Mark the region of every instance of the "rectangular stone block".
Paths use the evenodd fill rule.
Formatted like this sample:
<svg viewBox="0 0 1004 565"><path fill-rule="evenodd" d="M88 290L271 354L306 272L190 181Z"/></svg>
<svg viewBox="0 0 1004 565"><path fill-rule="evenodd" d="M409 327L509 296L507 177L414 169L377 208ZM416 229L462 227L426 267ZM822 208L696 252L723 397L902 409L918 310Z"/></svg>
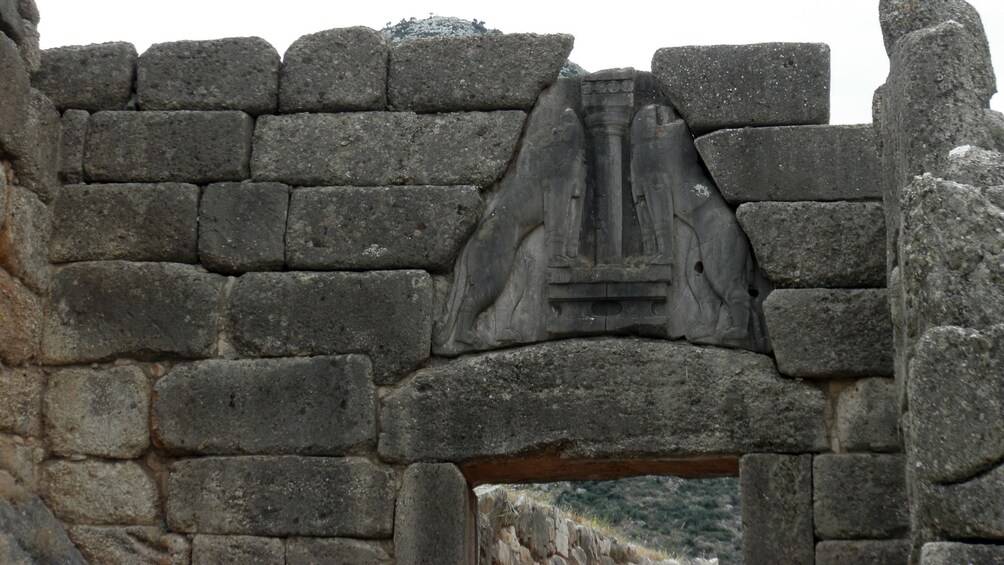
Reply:
<svg viewBox="0 0 1004 565"><path fill-rule="evenodd" d="M530 34L486 34L457 37L439 37L405 41L395 45L390 53L388 79L388 97L390 105L396 109L423 112L470 110L531 109L541 91L556 80L573 47L573 36L561 34L544 35Z"/></svg>
<svg viewBox="0 0 1004 565"><path fill-rule="evenodd" d="M9 273L20 279L29 289L38 294L43 294L47 291L50 279L48 253L52 228L52 214L42 201L31 192L15 185L9 189L5 217L0 230L0 265Z"/></svg>
<svg viewBox="0 0 1004 565"><path fill-rule="evenodd" d="M901 455L854 454L827 454L816 456L813 462L813 488L815 533L820 539L879 539L900 537L907 533L909 526L905 476L906 459Z"/></svg>
<svg viewBox="0 0 1004 565"><path fill-rule="evenodd" d="M277 105L280 59L276 50L266 40L256 37L240 37L213 40L181 41L154 44L139 57L137 71L137 103L141 110L240 110L253 115L275 112Z"/></svg>
<svg viewBox="0 0 1004 565"><path fill-rule="evenodd" d="M998 545L988 545L948 542L924 543L921 554L919 565L930 565L987 564L1004 563L1004 546Z"/></svg>
<svg viewBox="0 0 1004 565"><path fill-rule="evenodd" d="M117 366L101 369L67 369L50 374L44 399L47 445L56 456L66 457L85 455L118 459L130 459L140 457L149 445L150 427L149 423L151 386L146 375L136 366Z"/></svg>
<svg viewBox="0 0 1004 565"><path fill-rule="evenodd" d="M159 526L78 526L69 526L67 534L89 563L155 563L159 565L190 565L191 555L191 545L185 537L168 532Z"/></svg>
<svg viewBox="0 0 1004 565"><path fill-rule="evenodd" d="M772 292L764 302L764 312L779 371L788 376L815 378L835 378L892 376L893 370L892 326L886 289L780 289Z"/></svg>
<svg viewBox="0 0 1004 565"><path fill-rule="evenodd" d="M43 308L41 300L19 281L0 268L0 361L13 365L23 364L34 358L38 351L42 328Z"/></svg>
<svg viewBox="0 0 1004 565"><path fill-rule="evenodd" d="M816 565L865 565L870 564L907 565L910 552L910 543L905 540L866 540L862 541L823 541L816 545Z"/></svg>
<svg viewBox="0 0 1004 565"><path fill-rule="evenodd" d="M736 217L749 239L760 267L776 287L791 288L841 288L886 287L886 231L882 204L878 202L756 202L743 204L736 210Z"/></svg>
<svg viewBox="0 0 1004 565"><path fill-rule="evenodd" d="M28 107L31 93L28 73L18 51L17 45L5 36L1 36L0 41L0 74L3 78L3 87L0 91L0 147L9 153L16 148L16 136L22 133L25 126L28 114Z"/></svg>
<svg viewBox="0 0 1004 565"><path fill-rule="evenodd" d="M151 111L147 112L98 112L91 116L84 156L85 177L91 182L161 182L170 181L200 183L242 180L248 178L254 120L246 113L237 111L182 111L172 112Z"/></svg>
<svg viewBox="0 0 1004 565"><path fill-rule="evenodd" d="M5 367L0 363L0 431L26 437L38 436L41 432L41 403L45 382L45 377L40 370L28 368L22 369Z"/></svg>
<svg viewBox="0 0 1004 565"><path fill-rule="evenodd" d="M360 352L368 354L373 361L376 384L393 384L430 355L433 296L431 276L422 271L376 271L364 273L314 273L300 272L278 273L250 273L241 277L233 291L228 312L228 325L235 347L243 356L301 356Z"/></svg>
<svg viewBox="0 0 1004 565"><path fill-rule="evenodd" d="M376 393L369 360L361 355L234 361L214 360L178 365L157 383L154 411L159 446L173 453L341 455L373 449L376 444Z"/></svg>
<svg viewBox="0 0 1004 565"><path fill-rule="evenodd" d="M286 549L286 565L310 565L321 563L332 565L354 565L362 563L377 565L391 565L395 562L387 548L388 542L380 542L332 538L288 538Z"/></svg>
<svg viewBox="0 0 1004 565"><path fill-rule="evenodd" d="M55 460L43 465L43 498L57 517L64 521L76 524L99 525L155 525L160 518L159 492L155 480L139 463L123 462L110 463L96 460L76 461Z"/></svg>
<svg viewBox="0 0 1004 565"><path fill-rule="evenodd" d="M740 460L740 488L743 540L743 559L749 564L770 563L800 564L813 565L814 545L812 498L812 455L795 455L753 454L744 456Z"/></svg>
<svg viewBox="0 0 1004 565"><path fill-rule="evenodd" d="M32 84L51 98L59 110L78 109L92 111L126 109L132 95L137 53L132 43L116 42L81 46L62 47L41 51L41 67L32 77Z"/></svg>
<svg viewBox="0 0 1004 565"><path fill-rule="evenodd" d="M285 547L283 539L249 536L233 536L195 535L192 542L192 565L216 565L224 563L266 565L285 565Z"/></svg>
<svg viewBox="0 0 1004 565"><path fill-rule="evenodd" d="M658 50L653 57L652 69L659 85L696 134L724 128L813 124L825 124L829 119L830 51L828 45L816 43L761 43L763 44L671 47Z"/></svg>
<svg viewBox="0 0 1004 565"><path fill-rule="evenodd" d="M219 183L208 186L203 192L199 214L199 257L206 268L223 273L237 273L249 271L282 270L285 258L285 235L289 202L289 187L279 183L244 183Z"/></svg>
<svg viewBox="0 0 1004 565"><path fill-rule="evenodd" d="M276 181L296 185L339 185L372 186L401 185L465 185L489 186L499 178L512 157L526 114L520 111L500 111L485 113L416 114L405 112L377 112L326 114L302 114L260 117L255 131L252 176L256 181Z"/></svg>
<svg viewBox="0 0 1004 565"><path fill-rule="evenodd" d="M409 466L405 472L397 502L394 532L395 557L397 565L415 565L433 563L444 565L464 565L475 562L476 544L476 527L474 495L465 478L457 467L447 464L428 464L420 463Z"/></svg>
<svg viewBox="0 0 1004 565"><path fill-rule="evenodd" d="M78 183L83 182L83 155L90 114L82 110L67 110L63 112L60 124L60 140L58 172L60 179L65 183Z"/></svg>
<svg viewBox="0 0 1004 565"><path fill-rule="evenodd" d="M841 450L879 452L899 451L901 447L899 436L900 403L896 393L895 383L890 379L873 378L859 380L841 392L837 400L836 417L837 436Z"/></svg>
<svg viewBox="0 0 1004 565"><path fill-rule="evenodd" d="M397 488L393 472L362 458L270 457L192 458L174 463L168 484L167 515L169 527L174 531L190 533L272 536L344 536L364 538L390 537L393 529L394 506Z"/></svg>
<svg viewBox="0 0 1004 565"><path fill-rule="evenodd" d="M733 204L758 201L821 201L854 200L881 197L881 178L876 135L871 124L857 125L829 125L750 128L721 130L698 138L696 142L699 152L725 199Z"/></svg>
<svg viewBox="0 0 1004 565"><path fill-rule="evenodd" d="M66 266L54 277L43 345L45 359L52 364L80 363L114 358L119 356L146 357L168 354L188 358L204 358L212 355L216 348L220 301L224 277L201 272L190 266L167 263L134 263L114 261L79 263Z"/></svg>
<svg viewBox="0 0 1004 565"><path fill-rule="evenodd" d="M1004 506L995 503L1004 499L1004 464L996 464L973 478L949 484L932 484L922 479L911 477L911 513L912 529L927 535L932 539L1004 540ZM924 463L911 454L911 466L915 468Z"/></svg>
<svg viewBox="0 0 1004 565"><path fill-rule="evenodd" d="M63 187L53 206L54 225L50 258L55 263L102 260L163 261L183 263L194 263L198 261L197 245L199 229L199 187L191 184L162 183L158 184L108 184L70 185Z"/></svg>
<svg viewBox="0 0 1004 565"><path fill-rule="evenodd" d="M392 187L324 187L295 189L292 194L286 241L288 267L296 269L384 269L417 268L443 272L451 267L462 244L477 222L481 209L481 200L477 187L396 186Z"/></svg>
<svg viewBox="0 0 1004 565"><path fill-rule="evenodd" d="M8 149L15 158L14 163L15 184L29 189L45 202L49 202L56 190L58 181L57 173L59 152L60 116L50 100L38 90L31 89L24 127L13 138Z"/></svg>

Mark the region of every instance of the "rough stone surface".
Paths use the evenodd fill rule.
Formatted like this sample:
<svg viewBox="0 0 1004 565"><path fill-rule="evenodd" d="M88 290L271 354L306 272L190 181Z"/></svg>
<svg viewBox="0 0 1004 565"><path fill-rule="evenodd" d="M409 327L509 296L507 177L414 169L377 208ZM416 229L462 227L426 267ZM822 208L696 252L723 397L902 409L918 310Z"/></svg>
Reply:
<svg viewBox="0 0 1004 565"><path fill-rule="evenodd" d="M40 14L35 0L18 0L18 8L21 16L26 20L37 25L40 20Z"/></svg>
<svg viewBox="0 0 1004 565"><path fill-rule="evenodd" d="M321 563L332 565L356 565L362 563L377 565L392 565L394 561L384 544L377 542L373 542L349 539L325 538L291 538L287 540L286 555L286 565L310 565Z"/></svg>
<svg viewBox="0 0 1004 565"><path fill-rule="evenodd" d="M953 149L949 154L947 166L942 176L947 180L979 187L1004 186L1004 155L996 151L984 149L967 145Z"/></svg>
<svg viewBox="0 0 1004 565"><path fill-rule="evenodd" d="M191 548L187 539L183 536L170 533L158 526L70 526L68 534L89 563L100 564L135 563L155 563L159 565L190 565Z"/></svg>
<svg viewBox="0 0 1004 565"><path fill-rule="evenodd" d="M816 535L822 539L878 539L899 537L906 533L909 527L905 478L905 458L899 455L849 454L830 455L816 455L813 464L814 517Z"/></svg>
<svg viewBox="0 0 1004 565"><path fill-rule="evenodd" d="M191 184L162 183L158 184L107 184L71 185L63 187L53 207L54 225L50 257L53 263L100 260L164 261L183 263L194 263L198 261L197 246L199 227L199 187Z"/></svg>
<svg viewBox="0 0 1004 565"><path fill-rule="evenodd" d="M865 565L869 564L884 565L903 565L907 563L910 550L909 542L902 540L865 540L861 541L822 541L816 547L815 565Z"/></svg>
<svg viewBox="0 0 1004 565"><path fill-rule="evenodd" d="M472 498L473 494L460 470L453 465L419 463L408 467L404 474L395 515L394 542L396 562L400 565L435 563L443 565L466 565L474 555L475 527Z"/></svg>
<svg viewBox="0 0 1004 565"><path fill-rule="evenodd" d="M58 172L61 179L64 183L79 183L83 181L83 154L90 114L82 110L67 110L63 112L60 124L60 142Z"/></svg>
<svg viewBox="0 0 1004 565"><path fill-rule="evenodd" d="M329 187L294 189L290 203L290 216L287 237L287 263L290 268L321 269L376 269L421 268L440 272L451 267L460 247L477 222L481 208L481 200L476 186L447 187L421 186L398 187Z"/></svg>
<svg viewBox="0 0 1004 565"><path fill-rule="evenodd" d="M569 35L503 34L484 34L459 37L443 37L405 41L394 46L390 53L388 93L389 104L396 109L429 112L468 110L530 109L541 91L556 80L573 46L573 37Z"/></svg>
<svg viewBox="0 0 1004 565"><path fill-rule="evenodd" d="M201 272L190 266L165 263L134 263L115 261L72 264L64 268L54 278L43 346L46 359L55 364L95 361L122 356L146 357L158 354L174 355L186 358L208 357L215 351L220 297L224 277Z"/></svg>
<svg viewBox="0 0 1004 565"><path fill-rule="evenodd" d="M841 392L838 398L836 412L836 425L838 441L842 450L879 452L898 451L901 447L899 437L899 405L895 384L891 379L873 378L860 380Z"/></svg>
<svg viewBox="0 0 1004 565"><path fill-rule="evenodd" d="M25 34L19 45L19 50L22 58L28 71L33 73L39 70L41 66L41 60L40 37L37 24L27 21L24 22Z"/></svg>
<svg viewBox="0 0 1004 565"><path fill-rule="evenodd" d="M208 186L203 192L199 214L199 257L205 267L218 272L237 273L248 271L279 270L283 267L285 254L285 235L289 202L289 187L279 183L219 183Z"/></svg>
<svg viewBox="0 0 1004 565"><path fill-rule="evenodd" d="M742 457L740 461L740 487L743 541L743 558L746 563L778 563L811 565L813 561L814 543L812 501L812 455L797 455L753 454Z"/></svg>
<svg viewBox="0 0 1004 565"><path fill-rule="evenodd" d="M1004 500L1004 463L999 465L969 481L946 485L933 485L921 480L912 482L911 487L916 495L912 497L913 529L923 532L933 532L934 538L949 539L967 539L1004 540L1004 506L987 502Z"/></svg>
<svg viewBox="0 0 1004 565"><path fill-rule="evenodd" d="M225 563L256 565L285 565L285 547L282 539L248 536L231 536L197 535L193 537L192 548L192 565L215 565Z"/></svg>
<svg viewBox="0 0 1004 565"><path fill-rule="evenodd" d="M357 458L310 458L287 456L283 457L241 457L189 459L175 463L169 481L167 503L168 524L173 531L192 533L260 535L267 536L345 536L367 538L389 537L392 533L396 490L395 480L391 472L366 460Z"/></svg>
<svg viewBox="0 0 1004 565"><path fill-rule="evenodd" d="M59 147L60 123L60 116L50 100L38 90L31 90L24 129L15 136L12 142L13 147L11 151L15 157L14 163L15 183L32 191L45 202L49 202L56 191Z"/></svg>
<svg viewBox="0 0 1004 565"><path fill-rule="evenodd" d="M42 327L43 309L41 301L26 287L19 281L0 268L0 361L13 365L22 364L32 359L38 351Z"/></svg>
<svg viewBox="0 0 1004 565"><path fill-rule="evenodd" d="M59 109L78 109L92 111L125 109L132 95L137 53L133 44L120 42L80 46L62 47L44 50L41 59L41 67L32 77L32 84L49 96Z"/></svg>
<svg viewBox="0 0 1004 565"><path fill-rule="evenodd" d="M111 463L93 460L74 462L62 460L56 460L46 464L43 468L44 499L60 519L75 524L102 525L128 524L133 525L154 525L159 518L159 494L155 480L139 464L132 462Z"/></svg>
<svg viewBox="0 0 1004 565"><path fill-rule="evenodd" d="M171 181L201 183L220 181L239 181L247 178L254 120L246 113L235 111L203 112L199 111L180 111L174 112L151 111L147 112L98 112L91 116L84 157L85 176L91 182L158 182Z"/></svg>
<svg viewBox="0 0 1004 565"><path fill-rule="evenodd" d="M57 563L61 565L84 565L85 561L67 536L63 528L39 497L16 484L11 476L0 471L0 560L5 563L32 565L39 563ZM16 557L27 561L3 560Z"/></svg>
<svg viewBox="0 0 1004 565"><path fill-rule="evenodd" d="M884 287L886 276L886 245L885 220L881 202L756 202L743 204L737 210L736 217L749 239L760 267L775 287L816 288Z"/></svg>
<svg viewBox="0 0 1004 565"><path fill-rule="evenodd" d="M795 377L834 378L892 376L892 326L886 289L847 290L843 289L782 289L773 291L764 302L764 311L779 370L786 375Z"/></svg>
<svg viewBox="0 0 1004 565"><path fill-rule="evenodd" d="M653 72L662 90L672 101L696 134L724 128L812 124L825 124L829 118L830 54L828 45L804 43L764 43L762 44L673 47L657 50L652 61Z"/></svg>
<svg viewBox="0 0 1004 565"><path fill-rule="evenodd" d="M136 367L123 366L104 369L66 369L50 375L44 399L44 409L48 447L57 456L91 455L99 457L129 459L139 457L149 445L149 409L151 388L147 377Z"/></svg>
<svg viewBox="0 0 1004 565"><path fill-rule="evenodd" d="M881 182L877 141L872 124L862 125L831 125L752 128L720 130L697 139L696 144L703 159L725 199L732 204L755 201L827 201L881 197Z"/></svg>
<svg viewBox="0 0 1004 565"><path fill-rule="evenodd" d="M280 59L274 47L259 36L210 40L182 41L154 44L139 57L137 71L137 102L141 110L240 110L253 115L273 112L277 109Z"/></svg>
<svg viewBox="0 0 1004 565"><path fill-rule="evenodd" d="M326 114L302 114L286 116L264 116L259 119L255 133L252 172L254 180L275 181L298 185L356 185L360 186L473 184L486 187L499 178L512 157L526 115L519 110L482 113L455 113L419 115L408 112L381 112Z"/></svg>
<svg viewBox="0 0 1004 565"><path fill-rule="evenodd" d="M924 543L921 555L920 565L945 565L995 563L1004 562L1004 546L972 544L949 542Z"/></svg>
<svg viewBox="0 0 1004 565"><path fill-rule="evenodd" d="M34 492L38 490L39 466L48 455L39 439L31 437L27 438L15 435L0 434L0 470L8 473L21 485Z"/></svg>
<svg viewBox="0 0 1004 565"><path fill-rule="evenodd" d="M685 343L631 339L602 339L561 341L465 357L418 372L415 377L384 399L381 411L380 454L390 461L436 460L458 462L555 450L562 459L623 459L693 457L761 451L813 451L826 449L827 402L819 389L779 377L770 357L743 351L693 346ZM709 425L708 414L715 414L714 425Z"/></svg>
<svg viewBox="0 0 1004 565"><path fill-rule="evenodd" d="M25 437L38 436L41 432L41 404L45 381L44 375L38 370L29 368L23 369L10 368L0 365L0 432L10 433Z"/></svg>
<svg viewBox="0 0 1004 565"><path fill-rule="evenodd" d="M24 21L18 9L18 0L2 0L0 3L0 29L4 34L18 43L23 43L25 32Z"/></svg>
<svg viewBox="0 0 1004 565"><path fill-rule="evenodd" d="M393 384L430 355L433 296L431 276L422 271L379 271L364 273L250 273L241 277L232 293L228 322L234 344L243 356L297 356L314 354L367 353L373 361L375 381L379 384Z"/></svg>
<svg viewBox="0 0 1004 565"><path fill-rule="evenodd" d="M230 361L212 360L177 366L157 383L154 411L160 446L172 452L210 454L273 454L338 455L373 447L376 443L376 394L368 359L360 355L353 356Z"/></svg>
<svg viewBox="0 0 1004 565"><path fill-rule="evenodd" d="M0 89L0 147L9 152L16 147L16 136L23 131L27 118L30 93L29 76L21 60L15 43L5 36L0 36L0 76L3 76L4 88Z"/></svg>
<svg viewBox="0 0 1004 565"><path fill-rule="evenodd" d="M388 45L383 33L364 27L353 27L328 30L300 37L284 52L279 91L279 111L284 112L331 112L359 110L383 110L386 104Z"/></svg>

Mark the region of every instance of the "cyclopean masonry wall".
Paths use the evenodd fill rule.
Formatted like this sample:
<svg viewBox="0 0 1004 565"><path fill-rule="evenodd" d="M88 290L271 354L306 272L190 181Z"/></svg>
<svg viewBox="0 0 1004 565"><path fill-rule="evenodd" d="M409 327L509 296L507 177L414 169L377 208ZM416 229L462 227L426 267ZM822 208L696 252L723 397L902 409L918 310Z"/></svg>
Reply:
<svg viewBox="0 0 1004 565"><path fill-rule="evenodd" d="M142 55L123 43L46 50L28 85L31 45L34 13L25 1L0 3L5 43L1 142L8 172L0 246L5 289L0 294L0 438L2 551L39 560L195 563L241 562L251 555L268 563L474 563L478 552L473 485L495 482L611 478L640 474L741 475L745 562L752 563L950 562L958 555L999 555L1001 495L996 312L996 193L925 177L906 189L913 175L929 171L975 185L1000 186L1000 156L977 149L947 153L963 142L993 150L1003 131L986 110L992 83L976 14L961 1L883 2L880 10L892 57L891 77L879 97L877 126L828 126L829 52L822 44L788 44L671 48L656 52L651 73L620 69L555 81L573 43L569 36L506 35L411 41L392 46L376 31L353 27L304 36L281 58L269 44L254 38L160 44ZM54 532L43 544L28 534L35 522Z"/></svg>

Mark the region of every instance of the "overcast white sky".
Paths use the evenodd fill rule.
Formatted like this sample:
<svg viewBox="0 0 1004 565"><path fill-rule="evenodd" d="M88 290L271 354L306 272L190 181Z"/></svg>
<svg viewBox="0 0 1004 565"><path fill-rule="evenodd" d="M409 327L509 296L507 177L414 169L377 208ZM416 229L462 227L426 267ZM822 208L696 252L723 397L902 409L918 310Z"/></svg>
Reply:
<svg viewBox="0 0 1004 565"><path fill-rule="evenodd" d="M877 17L878 0L677 0L610 2L607 10L597 10L593 4L562 2L512 0L486 3L452 0L393 0L336 2L315 0L36 0L42 15L40 28L42 48L112 41L132 41L140 53L153 43L186 39L208 39L239 36L260 36L271 42L281 54L298 36L331 28L361 25L377 28L410 17L424 18L431 14L481 20L505 32L569 33L575 36L575 47L570 58L590 71L627 66L649 71L652 54L660 47L701 44L735 44L780 41L824 42L830 45L832 60L832 123L870 122L872 91L884 81L888 68ZM1004 73L1004 0L970 0L982 15L1000 78ZM1004 95L997 95L992 106L1004 111Z"/></svg>

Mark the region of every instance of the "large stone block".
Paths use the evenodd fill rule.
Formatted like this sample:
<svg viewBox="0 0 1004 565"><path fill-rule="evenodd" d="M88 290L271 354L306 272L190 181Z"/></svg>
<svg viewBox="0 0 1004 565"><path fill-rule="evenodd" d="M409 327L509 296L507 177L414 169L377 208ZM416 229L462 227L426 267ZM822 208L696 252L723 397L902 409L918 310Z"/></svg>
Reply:
<svg viewBox="0 0 1004 565"><path fill-rule="evenodd" d="M63 187L53 207L54 225L50 258L55 263L101 260L166 261L182 263L194 263L198 261L197 246L199 230L199 187L191 184L173 183L155 184L107 184L71 185Z"/></svg>
<svg viewBox="0 0 1004 565"><path fill-rule="evenodd" d="M10 475L0 472L0 532L0 562L21 565L33 565L37 563L57 563L61 565L82 565L86 563L69 538L61 525L39 497L15 483ZM14 556L26 561L15 561L7 559Z"/></svg>
<svg viewBox="0 0 1004 565"><path fill-rule="evenodd" d="M999 187L1004 185L1004 155L997 151L984 149L967 145L953 149L949 154L946 168L941 175L947 180L979 187ZM999 206L1001 201L997 200ZM995 191L998 195L1000 191Z"/></svg>
<svg viewBox="0 0 1004 565"><path fill-rule="evenodd" d="M170 112L151 111L147 112L98 112L91 116L84 156L84 171L88 181L107 182L158 182L171 181L201 183L220 181L239 181L247 178L254 120L247 113L236 111L220 111L216 112L184 111Z"/></svg>
<svg viewBox="0 0 1004 565"><path fill-rule="evenodd" d="M829 118L830 50L826 44L796 43L765 43L761 44L672 47L658 50L653 57L652 69L661 89L671 100L695 133L699 134L721 128L815 124L825 124Z"/></svg>
<svg viewBox="0 0 1004 565"><path fill-rule="evenodd" d="M408 467L404 475L395 513L394 545L396 562L400 565L414 565L432 563L444 565L464 565L472 562L476 543L474 495L462 473L453 465L419 463Z"/></svg>
<svg viewBox="0 0 1004 565"><path fill-rule="evenodd" d="M212 360L177 366L157 383L154 413L160 445L171 452L209 454L271 454L338 455L365 450L376 446L376 396L369 359L360 355L346 356L234 361Z"/></svg>
<svg viewBox="0 0 1004 565"><path fill-rule="evenodd" d="M877 141L872 124L862 125L830 125L751 128L721 130L697 139L696 144L703 159L725 199L731 203L758 201L831 201L881 197L881 182Z"/></svg>
<svg viewBox="0 0 1004 565"><path fill-rule="evenodd" d="M795 377L832 378L891 376L893 371L892 325L886 289L782 289L773 291L764 302L764 312L778 367L782 374Z"/></svg>
<svg viewBox="0 0 1004 565"><path fill-rule="evenodd" d="M470 356L425 369L384 398L380 414L380 455L394 462L437 461L459 462L553 451L562 459L661 459L749 453L755 451L809 452L827 449L828 402L819 388L780 377L770 357L744 351L702 347L675 342L607 338L599 340L568 340Z"/></svg>
<svg viewBox="0 0 1004 565"><path fill-rule="evenodd" d="M284 113L297 112L331 112L385 109L386 103L387 70L389 46L384 34L364 26L327 30L303 36L293 42L284 54L279 89L279 110Z"/></svg>
<svg viewBox="0 0 1004 565"><path fill-rule="evenodd" d="M225 563L255 565L285 565L285 547L283 539L248 536L231 536L197 535L193 537L192 548L192 565L216 565Z"/></svg>
<svg viewBox="0 0 1004 565"><path fill-rule="evenodd" d="M47 445L55 455L64 457L87 455L109 458L131 459L141 456L149 445L150 383L142 371L131 365L101 369L66 369L50 375L44 399Z"/></svg>
<svg viewBox="0 0 1004 565"><path fill-rule="evenodd" d="M878 539L899 537L907 533L909 526L905 476L906 468L905 457L897 455L848 454L816 456L813 463L814 517L816 535L822 539Z"/></svg>
<svg viewBox="0 0 1004 565"><path fill-rule="evenodd" d="M963 539L1004 541L1004 506L994 503L1004 499L1004 464L1000 464L967 481L943 485L930 484L922 480L911 481L911 515L914 530L931 533L933 539Z"/></svg>
<svg viewBox="0 0 1004 565"><path fill-rule="evenodd" d="M154 44L139 57L137 71L137 102L141 110L240 110L253 115L275 112L277 105L280 59L274 47L259 36L210 40L182 41Z"/></svg>
<svg viewBox="0 0 1004 565"><path fill-rule="evenodd" d="M15 183L29 189L46 202L50 201L57 188L60 126L60 116L50 100L38 90L31 89L26 119L23 129L15 136L9 147L10 153L15 156L14 167Z"/></svg>
<svg viewBox="0 0 1004 565"><path fill-rule="evenodd" d="M26 20L37 25L40 20L40 14L35 0L18 0L18 8L22 17Z"/></svg>
<svg viewBox="0 0 1004 565"><path fill-rule="evenodd" d="M109 564L128 563L155 563L159 565L190 565L191 555L190 543L185 537L168 532L160 526L81 526L70 526L67 533L89 563L105 563Z"/></svg>
<svg viewBox="0 0 1004 565"><path fill-rule="evenodd" d="M252 171L254 180L283 182L295 185L352 185L363 186L408 185L446 185L469 184L488 186L499 178L512 157L526 114L520 111L484 112L419 115L406 112L377 112L330 114L300 114L285 116L264 116L259 119L255 132Z"/></svg>
<svg viewBox="0 0 1004 565"><path fill-rule="evenodd" d="M91 111L108 110L125 110L132 96L137 56L136 48L130 43L115 42L81 46L62 47L44 50L41 57L41 67L32 77L32 84L48 95L59 109L78 109Z"/></svg>
<svg viewBox="0 0 1004 565"><path fill-rule="evenodd" d="M910 551L909 542L904 540L864 540L862 541L822 541L816 547L815 565L907 565Z"/></svg>
<svg viewBox="0 0 1004 565"><path fill-rule="evenodd" d="M452 266L462 244L477 222L481 208L481 200L477 187L396 186L392 187L325 187L296 189L292 194L287 235L287 263L290 268L319 269L375 269L420 268L437 271L447 270Z"/></svg>
<svg viewBox="0 0 1004 565"><path fill-rule="evenodd" d="M52 228L52 213L31 191L15 186L10 188L7 201L6 217L0 230L0 265L9 273L17 277L35 293L44 294L48 288L50 279L48 253Z"/></svg>
<svg viewBox="0 0 1004 565"><path fill-rule="evenodd" d="M18 0L0 0L0 31L19 44L23 43L25 35L25 23L18 9Z"/></svg>
<svg viewBox="0 0 1004 565"><path fill-rule="evenodd" d="M919 565L929 565L988 564L1004 562L1004 546L972 544L952 542L936 542L924 544Z"/></svg>
<svg viewBox="0 0 1004 565"><path fill-rule="evenodd" d="M38 436L41 432L41 408L42 396L45 385L45 376L38 369L18 369L5 367L0 364L0 431L25 437Z"/></svg>
<svg viewBox="0 0 1004 565"><path fill-rule="evenodd" d="M841 450L880 452L900 450L899 427L900 404L897 397L895 383L890 379L873 378L860 380L841 392L837 400L836 417L836 429Z"/></svg>
<svg viewBox="0 0 1004 565"><path fill-rule="evenodd" d="M58 172L60 179L65 183L78 183L83 182L83 159L85 143L90 114L82 110L67 110L63 112L60 124L60 144L59 149Z"/></svg>
<svg viewBox="0 0 1004 565"><path fill-rule="evenodd" d="M356 458L285 457L242 457L190 459L175 463L169 479L167 505L168 523L173 532L275 536L345 536L365 538L389 537L392 532L397 485L393 473L364 459Z"/></svg>
<svg viewBox="0 0 1004 565"><path fill-rule="evenodd" d="M28 107L31 93L29 81L29 75L21 59L16 44L5 36L0 36L0 74L3 78L3 86L0 90L0 147L9 153L17 147L16 137L24 130L28 115Z"/></svg>
<svg viewBox="0 0 1004 565"><path fill-rule="evenodd" d="M743 558L748 563L782 563L794 565L813 565L814 543L812 497L812 455L800 455L751 454L740 459L740 487L743 539Z"/></svg>
<svg viewBox="0 0 1004 565"><path fill-rule="evenodd" d="M431 276L421 271L378 271L365 273L312 273L302 272L280 273L250 273L241 277L232 293L228 322L234 345L245 356L293 356L363 352L373 360L376 384L395 383L430 355L433 296Z"/></svg>
<svg viewBox="0 0 1004 565"><path fill-rule="evenodd" d="M0 361L14 365L22 364L34 358L38 351L42 328L43 308L41 300L19 281L0 268Z"/></svg>
<svg viewBox="0 0 1004 565"><path fill-rule="evenodd" d="M885 220L881 203L874 202L756 202L743 204L737 210L736 217L749 239L760 267L776 287L817 288L885 287L886 275L886 245Z"/></svg>
<svg viewBox="0 0 1004 565"><path fill-rule="evenodd" d="M62 520L76 524L101 525L154 525L160 518L160 508L159 493L155 479L138 463L128 462L111 463L95 460L73 462L62 460L48 462L43 468L43 496L56 515Z"/></svg>
<svg viewBox="0 0 1004 565"><path fill-rule="evenodd" d="M374 565L392 565L395 561L390 555L385 543L349 539L327 538L291 538L287 540L286 553L286 565L310 565L321 563L332 565L356 565L362 563Z"/></svg>
<svg viewBox="0 0 1004 565"><path fill-rule="evenodd" d="M219 183L208 186L203 192L199 214L199 256L203 265L210 270L228 273L238 273L248 271L279 270L283 267L285 258L285 235L289 202L289 187L279 183L244 183Z"/></svg>
<svg viewBox="0 0 1004 565"><path fill-rule="evenodd" d="M224 277L201 272L190 266L166 263L134 263L114 261L72 264L62 269L54 278L43 346L46 361L56 364L96 361L121 356L145 357L166 354L189 358L202 358L212 355L216 347L220 298Z"/></svg>
<svg viewBox="0 0 1004 565"><path fill-rule="evenodd" d="M457 37L441 37L404 41L394 46L390 53L388 80L388 101L394 109L427 112L471 110L531 109L541 91L556 80L573 46L573 37L569 35L505 34L486 34Z"/></svg>

